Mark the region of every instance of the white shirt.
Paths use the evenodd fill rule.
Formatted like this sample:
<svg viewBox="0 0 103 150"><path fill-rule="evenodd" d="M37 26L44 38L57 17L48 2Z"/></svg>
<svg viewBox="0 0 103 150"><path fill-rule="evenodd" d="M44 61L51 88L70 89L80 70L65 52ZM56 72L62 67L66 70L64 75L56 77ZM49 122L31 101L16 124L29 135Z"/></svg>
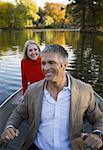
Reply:
<svg viewBox="0 0 103 150"><path fill-rule="evenodd" d="M41 116L41 120L37 135L34 143L37 145L40 150L71 150L70 142L69 137L69 118L70 100L71 96L70 81L69 76L68 78L69 82L68 86L63 88L63 90L59 92L58 96L57 101L55 101L46 88L45 90L44 88L44 93L42 109Z"/></svg>

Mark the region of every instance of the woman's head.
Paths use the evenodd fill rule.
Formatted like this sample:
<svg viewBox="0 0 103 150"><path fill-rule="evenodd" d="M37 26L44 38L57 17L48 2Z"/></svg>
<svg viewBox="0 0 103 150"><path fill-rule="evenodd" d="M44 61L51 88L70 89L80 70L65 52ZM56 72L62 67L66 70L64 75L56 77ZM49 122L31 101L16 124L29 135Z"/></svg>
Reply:
<svg viewBox="0 0 103 150"><path fill-rule="evenodd" d="M24 56L23 57L28 59L35 60L37 59L40 53L40 49L38 45L33 41L35 40L27 40L24 45L23 52L24 52Z"/></svg>

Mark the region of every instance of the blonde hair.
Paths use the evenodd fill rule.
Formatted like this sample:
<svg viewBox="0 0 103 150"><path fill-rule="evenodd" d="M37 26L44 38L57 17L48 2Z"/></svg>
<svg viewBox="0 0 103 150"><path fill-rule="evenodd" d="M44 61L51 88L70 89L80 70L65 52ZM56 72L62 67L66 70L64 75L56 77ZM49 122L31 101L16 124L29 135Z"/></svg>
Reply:
<svg viewBox="0 0 103 150"><path fill-rule="evenodd" d="M34 42L34 40L27 40L24 45L23 50L23 58L28 58L27 53L27 47L31 44L35 44L40 52L40 48L37 43Z"/></svg>

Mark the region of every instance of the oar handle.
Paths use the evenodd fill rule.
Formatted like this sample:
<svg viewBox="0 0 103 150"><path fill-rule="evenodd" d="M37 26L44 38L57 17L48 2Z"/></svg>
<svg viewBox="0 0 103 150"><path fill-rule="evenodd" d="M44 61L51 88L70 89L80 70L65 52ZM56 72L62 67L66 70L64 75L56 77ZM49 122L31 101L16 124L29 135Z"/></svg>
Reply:
<svg viewBox="0 0 103 150"><path fill-rule="evenodd" d="M6 142L4 140L0 138L0 145L4 144Z"/></svg>

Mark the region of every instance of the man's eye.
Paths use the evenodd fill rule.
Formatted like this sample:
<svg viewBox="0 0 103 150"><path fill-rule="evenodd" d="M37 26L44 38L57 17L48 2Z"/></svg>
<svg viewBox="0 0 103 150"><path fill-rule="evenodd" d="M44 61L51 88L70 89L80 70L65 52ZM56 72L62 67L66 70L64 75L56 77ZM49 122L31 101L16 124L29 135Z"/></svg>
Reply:
<svg viewBox="0 0 103 150"><path fill-rule="evenodd" d="M52 62L49 62L49 64L53 64L55 62L50 61Z"/></svg>
<svg viewBox="0 0 103 150"><path fill-rule="evenodd" d="M47 63L43 62L42 61L42 65L45 65Z"/></svg>

